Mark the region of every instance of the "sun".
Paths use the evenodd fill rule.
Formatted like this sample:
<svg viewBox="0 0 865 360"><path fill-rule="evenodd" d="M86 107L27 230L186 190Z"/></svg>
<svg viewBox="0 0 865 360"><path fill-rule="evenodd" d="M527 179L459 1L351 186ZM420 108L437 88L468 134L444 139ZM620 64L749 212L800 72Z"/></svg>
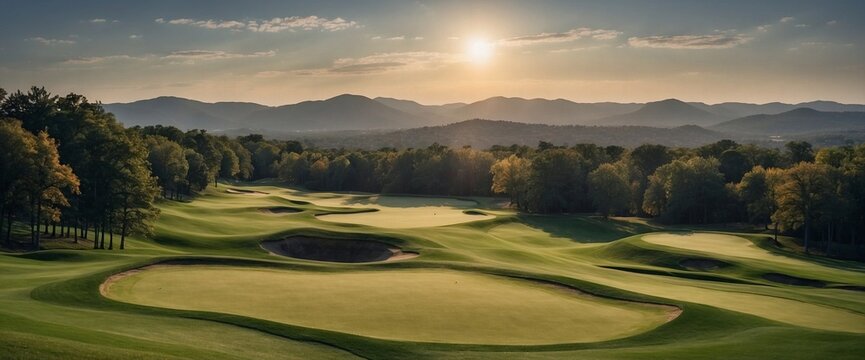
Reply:
<svg viewBox="0 0 865 360"><path fill-rule="evenodd" d="M471 62L478 63L486 63L492 58L494 51L494 45L490 42L481 38L472 38L467 44L466 54Z"/></svg>

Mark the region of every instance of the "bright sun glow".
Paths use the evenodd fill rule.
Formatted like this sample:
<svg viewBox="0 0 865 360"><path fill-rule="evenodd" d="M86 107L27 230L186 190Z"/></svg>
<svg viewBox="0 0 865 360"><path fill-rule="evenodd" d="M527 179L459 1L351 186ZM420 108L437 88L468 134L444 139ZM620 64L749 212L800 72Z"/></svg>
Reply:
<svg viewBox="0 0 865 360"><path fill-rule="evenodd" d="M469 41L467 45L467 55L469 59L473 62L478 63L484 63L488 62L491 58L493 54L494 48L493 44L483 39L479 38L474 38Z"/></svg>

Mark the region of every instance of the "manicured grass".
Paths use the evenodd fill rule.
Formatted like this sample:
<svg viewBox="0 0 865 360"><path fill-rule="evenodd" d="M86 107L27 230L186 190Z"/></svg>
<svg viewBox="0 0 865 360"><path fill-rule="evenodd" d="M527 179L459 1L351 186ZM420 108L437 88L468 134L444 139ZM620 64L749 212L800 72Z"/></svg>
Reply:
<svg viewBox="0 0 865 360"><path fill-rule="evenodd" d="M61 240L45 242L46 246L65 249L0 255L0 358L45 359L191 358L212 359L283 358L522 358L673 359L715 358L858 359L865 350L865 292L848 289L865 286L865 267L861 263L817 258L775 248L764 234L706 232L681 227L669 228L634 219L606 219L584 215L535 216L490 207L501 202L485 198L475 202L443 198L382 197L366 194L314 193L265 181L246 184L222 184L187 202L163 201L152 239L131 238L125 251L77 249ZM307 261L268 254L259 245L262 240L281 239L292 235L378 241L421 254L417 258L388 263L346 264ZM115 285L119 302L99 296L99 286L109 275L169 259L184 259L172 267L146 270ZM639 302L675 305L683 310L679 318L659 326L659 309L641 306ZM824 288L790 285L766 280L769 273L823 282ZM712 259L728 265L702 270L681 265L687 259ZM537 280L574 287L592 295L574 295L548 285L537 285ZM458 222L429 223L441 210L454 215ZM336 222L360 215L371 219L366 223ZM299 211L273 214L261 210L285 207ZM227 193L227 187L261 193ZM479 211L487 215L470 215L463 211ZM171 290L178 296L156 296Z"/></svg>
<svg viewBox="0 0 865 360"><path fill-rule="evenodd" d="M468 272L422 269L351 272L323 272L196 266L169 266L149 269L126 276L110 284L109 298L143 305L190 310L202 310L243 315L303 326L350 333L384 339L432 342L494 344L546 344L599 341L624 337L649 330L677 316L678 308L606 299L565 288Z"/></svg>
<svg viewBox="0 0 865 360"><path fill-rule="evenodd" d="M330 214L318 216L321 220L341 223L365 225L383 228L413 228L443 226L481 220L489 217L481 213L472 213L465 211L479 205L475 202L463 200L440 198L429 198L398 196L345 196L310 201L317 205L346 207L377 210L368 212L361 212L346 214Z"/></svg>

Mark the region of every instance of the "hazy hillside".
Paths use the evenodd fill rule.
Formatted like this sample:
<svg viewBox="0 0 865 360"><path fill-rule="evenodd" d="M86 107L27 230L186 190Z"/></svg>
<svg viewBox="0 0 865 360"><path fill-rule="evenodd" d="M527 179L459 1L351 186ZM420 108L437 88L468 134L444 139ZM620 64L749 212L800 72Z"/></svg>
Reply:
<svg viewBox="0 0 865 360"><path fill-rule="evenodd" d="M771 135L793 135L854 130L865 130L865 112L825 112L807 108L800 108L779 114L771 115L753 115L721 123L711 127L715 130L732 133Z"/></svg>
<svg viewBox="0 0 865 360"><path fill-rule="evenodd" d="M172 125L183 129L200 128L215 130L246 128L264 131L317 131L399 129L441 125L477 118L552 125L574 125L585 124L605 126L634 125L656 127L673 127L691 124L707 127L729 120L760 114L777 114L793 110L798 105L781 103L753 104L731 102L712 105L697 102L688 103L672 99L644 104L602 103L578 103L561 99L554 100L495 97L468 104L456 103L441 105L426 105L410 100L380 97L373 99L355 95L341 95L327 100L309 101L277 107L270 107L253 103L235 102L209 103L174 97L162 97L128 103L105 104L105 108L126 125ZM865 111L865 105L843 104L826 101L803 103L818 111Z"/></svg>
<svg viewBox="0 0 865 360"><path fill-rule="evenodd" d="M407 113L423 117L430 121L429 125L438 125L458 121L458 119L453 118L449 113L452 109L466 106L462 103L443 105L424 105L411 100L406 100L382 97L372 99L387 106Z"/></svg>
<svg viewBox="0 0 865 360"><path fill-rule="evenodd" d="M562 99L551 100L543 99L531 99L500 97L494 97L453 109L449 113L453 119L462 120L481 118L540 124L567 125L580 124L603 117L626 113L639 108L640 104L600 103L577 103Z"/></svg>
<svg viewBox="0 0 865 360"><path fill-rule="evenodd" d="M592 143L600 145L618 145L628 147L638 146L645 143L658 143L670 146L697 146L713 142L724 138L724 134L694 126L686 126L675 128L657 128L634 126L612 127L530 124L502 121L481 120L475 119L443 126L427 127L383 133L356 133L334 134L327 133L309 134L292 134L292 138L301 138L309 144L321 147L376 149L383 147L405 148L414 147L424 147L437 143L453 147L469 145L475 148L488 148L494 145L508 145L515 144L536 146L540 140L551 142L558 145L572 145L578 143Z"/></svg>
<svg viewBox="0 0 865 360"><path fill-rule="evenodd" d="M668 99L661 101L647 103L635 111L620 115L607 117L591 122L591 124L605 126L615 126L634 125L660 127L673 127L687 125L692 125L705 126L714 124L726 120L721 116L698 108L694 106L676 99Z"/></svg>
<svg viewBox="0 0 865 360"><path fill-rule="evenodd" d="M244 126L259 129L273 129L285 131L306 130L346 130L369 129L393 129L417 127L427 125L430 120L420 115L412 114L392 108L372 99L362 96L345 94L325 100L309 101L262 110L247 115L244 120Z"/></svg>
<svg viewBox="0 0 865 360"><path fill-rule="evenodd" d="M689 102L689 104L705 111L713 113L730 120L752 115L767 114L777 114L804 107L827 112L861 111L865 111L865 105L851 104L843 104L831 101L814 101L795 104L787 104L778 102L774 102L763 104L755 104L736 102L728 102L711 105L699 102Z"/></svg>
<svg viewBox="0 0 865 360"><path fill-rule="evenodd" d="M104 108L115 115L121 122L128 126L141 125L172 125L182 129L202 128L211 130L238 127L239 120L253 112L266 109L267 106L252 103L234 102L228 102L208 103L176 97L159 97L151 99L127 103L103 104Z"/></svg>

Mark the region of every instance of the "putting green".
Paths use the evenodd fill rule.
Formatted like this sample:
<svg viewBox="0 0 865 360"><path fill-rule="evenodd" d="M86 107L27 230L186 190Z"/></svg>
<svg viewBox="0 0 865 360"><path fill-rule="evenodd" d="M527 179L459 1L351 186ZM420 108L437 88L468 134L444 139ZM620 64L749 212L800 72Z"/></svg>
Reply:
<svg viewBox="0 0 865 360"><path fill-rule="evenodd" d="M345 214L333 214L317 216L320 220L333 222L365 225L383 228L413 228L443 226L457 224L489 218L489 215L477 214L467 214L463 211L477 205L475 202L455 199L388 196L341 196L317 200L312 200L316 205L325 206L360 208L378 210L373 212Z"/></svg>
<svg viewBox="0 0 865 360"><path fill-rule="evenodd" d="M676 317L680 310L672 307L601 298L562 287L475 273L438 269L425 269L347 272L320 272L213 266L191 266L158 266L116 276L103 286L103 294L115 300L157 307L230 313L307 327L324 329L384 339L430 342L491 344L542 344L592 342L625 337L650 330Z"/></svg>

